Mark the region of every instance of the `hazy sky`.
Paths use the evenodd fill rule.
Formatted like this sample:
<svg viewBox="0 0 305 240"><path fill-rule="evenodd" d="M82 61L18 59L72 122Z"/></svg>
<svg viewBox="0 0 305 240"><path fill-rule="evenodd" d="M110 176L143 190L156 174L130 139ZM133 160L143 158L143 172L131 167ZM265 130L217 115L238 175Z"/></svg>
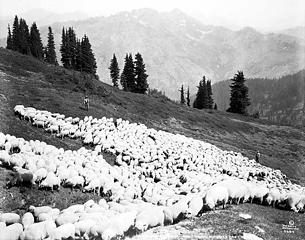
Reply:
<svg viewBox="0 0 305 240"><path fill-rule="evenodd" d="M156 9L162 11L168 11L177 8L201 20L207 24L221 25L233 28L237 28L245 26L251 26L261 30L277 30L299 25L305 25L305 0L0 0L0 16L19 14L35 8L42 8L54 12L61 13L79 11L86 13L91 16L95 16L102 15L106 16L121 11L147 7Z"/></svg>

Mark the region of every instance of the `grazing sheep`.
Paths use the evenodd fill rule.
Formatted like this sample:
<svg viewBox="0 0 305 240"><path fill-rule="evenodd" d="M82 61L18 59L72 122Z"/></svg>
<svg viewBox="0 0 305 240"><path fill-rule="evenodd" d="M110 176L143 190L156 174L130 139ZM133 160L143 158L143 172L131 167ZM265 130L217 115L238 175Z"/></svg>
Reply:
<svg viewBox="0 0 305 240"><path fill-rule="evenodd" d="M290 192L287 196L287 201L286 199L287 205L287 207L295 212L298 212L297 206L300 201L301 201L302 197L302 195L297 192Z"/></svg>
<svg viewBox="0 0 305 240"><path fill-rule="evenodd" d="M44 239L48 237L53 233L56 228L56 226L54 222L52 221L45 221L43 222L35 223L31 225L27 228L24 231L21 235L20 238L20 240L39 240Z"/></svg>
<svg viewBox="0 0 305 240"><path fill-rule="evenodd" d="M268 205L271 205L271 203L274 208L276 205L277 204L283 200L283 197L279 190L277 188L273 188L271 189L270 189L267 195L266 201Z"/></svg>
<svg viewBox="0 0 305 240"><path fill-rule="evenodd" d="M77 222L74 223L75 229L75 235L78 236L88 235L89 232L91 228L92 227L97 223L93 220L91 219L87 219L85 220L81 220Z"/></svg>
<svg viewBox="0 0 305 240"><path fill-rule="evenodd" d="M20 220L20 216L18 214L14 213L4 213L0 215L0 222L4 222L6 225L15 224L13 223L18 223Z"/></svg>
<svg viewBox="0 0 305 240"><path fill-rule="evenodd" d="M19 223L15 223L11 225L3 228L0 228L0 238L4 240L19 240L21 233L22 235L23 230L23 226Z"/></svg>
<svg viewBox="0 0 305 240"><path fill-rule="evenodd" d="M140 211L136 217L135 222L135 227L138 231L142 232L147 230L147 229L151 227L162 226L164 225L164 213L162 208L160 207L151 207L144 210Z"/></svg>
<svg viewBox="0 0 305 240"><path fill-rule="evenodd" d="M53 209L49 206L43 206L39 207L31 206L29 207L29 211L33 213L36 218L37 216L38 218L39 214L43 213L47 213L51 211Z"/></svg>
<svg viewBox="0 0 305 240"><path fill-rule="evenodd" d="M217 184L212 186L207 190L205 197L203 199L205 207L206 206L210 209L212 210L215 209L218 204L219 203L221 202L223 206L224 209L229 198L229 194L227 188L223 186Z"/></svg>
<svg viewBox="0 0 305 240"><path fill-rule="evenodd" d="M60 178L56 176L53 172L49 172L46 178L41 182L39 186L41 187L39 188L51 188L49 189L54 190L54 188L57 188L57 190L60 186Z"/></svg>
<svg viewBox="0 0 305 240"><path fill-rule="evenodd" d="M203 199L202 197L197 195L198 196L194 196L188 203L187 217L188 216L197 216L201 211L203 207Z"/></svg>
<svg viewBox="0 0 305 240"><path fill-rule="evenodd" d="M305 208L304 210L305 202L305 195L302 195L300 201L297 203L296 208L298 211L299 212L304 212Z"/></svg>
<svg viewBox="0 0 305 240"><path fill-rule="evenodd" d="M72 224L78 221L79 220L79 216L76 214L71 212L68 212L64 213L59 214L59 216L55 219L56 225L60 226L68 223L72 223Z"/></svg>
<svg viewBox="0 0 305 240"><path fill-rule="evenodd" d="M22 216L22 220L21 221L24 229L28 228L28 227L34 223L34 216L31 214L33 213L27 212Z"/></svg>
<svg viewBox="0 0 305 240"><path fill-rule="evenodd" d="M55 229L51 235L51 239L54 240L60 240L64 239L73 238L75 237L75 228L74 224L70 223L66 223L66 224L61 225Z"/></svg>

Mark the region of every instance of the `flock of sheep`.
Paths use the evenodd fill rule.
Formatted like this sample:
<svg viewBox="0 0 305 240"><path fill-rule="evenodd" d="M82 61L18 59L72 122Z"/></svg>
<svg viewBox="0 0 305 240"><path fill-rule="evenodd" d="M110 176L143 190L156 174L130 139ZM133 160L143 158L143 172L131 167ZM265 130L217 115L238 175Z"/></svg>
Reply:
<svg viewBox="0 0 305 240"><path fill-rule="evenodd" d="M22 217L14 213L0 213L0 235L8 240L65 239L70 237L78 239L108 239L125 234L129 231L142 232L152 227L175 223L184 218L201 215L205 211L214 209L218 206L235 203L253 202L289 209L298 212L304 211L305 197L304 187L291 183L282 172L261 165L235 152L222 150L210 144L181 135L150 129L142 124L130 123L121 119L86 117L82 120L61 115L18 105L13 109L18 116L34 125L43 127L46 131L59 137L81 138L84 144L92 146L93 151L83 147L76 151L60 149L39 141L29 141L0 133L0 164L16 170L17 178L13 184L36 184L41 188L53 190L63 187L79 188L83 191L91 191L102 196L108 194L110 201L106 202L103 198L97 203L91 200L83 204L72 205L66 209L61 210L47 206L36 207L32 206ZM115 166L108 164L102 156L103 151L113 153L116 157Z"/></svg>

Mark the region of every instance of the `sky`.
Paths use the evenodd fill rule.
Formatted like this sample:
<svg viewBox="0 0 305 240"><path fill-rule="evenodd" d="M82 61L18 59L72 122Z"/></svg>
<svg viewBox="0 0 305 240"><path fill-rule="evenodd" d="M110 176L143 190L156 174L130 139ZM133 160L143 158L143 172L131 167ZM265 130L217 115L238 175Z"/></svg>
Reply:
<svg viewBox="0 0 305 240"><path fill-rule="evenodd" d="M140 8L152 8L161 11L169 11L176 8L200 20L206 24L225 26L236 30L246 26L250 26L262 31L266 31L279 30L296 26L305 26L305 0L84 0L0 0L0 16L10 16L22 13L30 10L39 8L58 13L64 13L77 11L85 13L91 16L108 16L121 11L127 11Z"/></svg>

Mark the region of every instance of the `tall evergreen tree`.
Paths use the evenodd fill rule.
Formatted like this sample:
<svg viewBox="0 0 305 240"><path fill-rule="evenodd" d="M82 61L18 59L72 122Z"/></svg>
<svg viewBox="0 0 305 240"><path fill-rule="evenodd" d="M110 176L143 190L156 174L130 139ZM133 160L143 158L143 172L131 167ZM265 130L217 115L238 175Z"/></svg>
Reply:
<svg viewBox="0 0 305 240"><path fill-rule="evenodd" d="M135 56L135 81L136 85L135 92L143 94L145 94L148 88L147 78L148 76L146 73L145 65L142 57L140 53L137 53Z"/></svg>
<svg viewBox="0 0 305 240"><path fill-rule="evenodd" d="M203 78L199 83L199 86L196 88L198 88L195 100L192 107L200 109L207 108L208 106L208 100L207 87L205 77L204 75Z"/></svg>
<svg viewBox="0 0 305 240"><path fill-rule="evenodd" d="M187 106L190 106L190 96L189 85L187 91L186 100Z"/></svg>
<svg viewBox="0 0 305 240"><path fill-rule="evenodd" d="M128 54L126 54L125 59L124 66L123 70L121 74L120 81L122 87L124 91L128 91L127 85L127 81L126 76L128 70L127 67L129 59Z"/></svg>
<svg viewBox="0 0 305 240"><path fill-rule="evenodd" d="M16 51L20 51L20 36L19 21L17 15L16 15L14 19L14 21L12 31L12 50Z"/></svg>
<svg viewBox="0 0 305 240"><path fill-rule="evenodd" d="M119 70L117 59L114 53L113 55L113 59L112 57L111 62L109 68L110 72L110 76L112 80L113 86L118 88L118 83L120 68Z"/></svg>
<svg viewBox="0 0 305 240"><path fill-rule="evenodd" d="M48 40L47 45L45 51L45 58L46 62L50 63L51 64L55 64L56 66L57 62L55 49L54 36L52 30L52 29L49 25L48 30Z"/></svg>
<svg viewBox="0 0 305 240"><path fill-rule="evenodd" d="M81 59L82 71L95 75L96 73L97 66L95 58L90 44L89 39L85 34L81 42Z"/></svg>
<svg viewBox="0 0 305 240"><path fill-rule="evenodd" d="M211 109L213 108L213 104L214 102L212 96L213 94L212 93L211 80L208 80L206 84L207 92L207 108Z"/></svg>
<svg viewBox="0 0 305 240"><path fill-rule="evenodd" d="M128 57L127 68L126 76L126 80L128 91L133 92L137 91L136 90L135 73L135 68L133 58L131 52Z"/></svg>
<svg viewBox="0 0 305 240"><path fill-rule="evenodd" d="M83 63L83 58L82 53L81 42L78 38L76 41L76 69L77 71L81 71L82 73Z"/></svg>
<svg viewBox="0 0 305 240"><path fill-rule="evenodd" d="M8 49L12 50L13 48L13 41L11 32L10 27L8 24L8 29L7 44L6 49Z"/></svg>
<svg viewBox="0 0 305 240"><path fill-rule="evenodd" d="M75 32L73 28L69 27L69 28L66 34L67 36L67 50L69 61L69 67L73 69L76 69L76 36ZM91 49L91 46L90 47Z"/></svg>
<svg viewBox="0 0 305 240"><path fill-rule="evenodd" d="M61 61L64 67L65 68L69 68L70 66L69 58L68 53L68 36L67 36L65 28L63 28L62 31L62 39L60 47L61 57Z"/></svg>
<svg viewBox="0 0 305 240"><path fill-rule="evenodd" d="M28 25L27 25L25 20L21 18L20 17L19 24L19 52L23 54L29 54L31 53L30 44L30 37Z"/></svg>
<svg viewBox="0 0 305 240"><path fill-rule="evenodd" d="M124 67L121 76L121 84L123 88L124 92L125 91L135 92L136 88L134 63L133 60L131 52L128 56L128 54L126 54Z"/></svg>
<svg viewBox="0 0 305 240"><path fill-rule="evenodd" d="M203 90L202 88L203 94L203 108L208 108L208 93L207 84L204 76L203 81Z"/></svg>
<svg viewBox="0 0 305 240"><path fill-rule="evenodd" d="M30 48L31 54L35 57L39 59L43 59L43 47L39 31L35 22L34 22L31 27L30 30Z"/></svg>
<svg viewBox="0 0 305 240"><path fill-rule="evenodd" d="M232 84L230 86L231 89L230 106L227 110L229 112L243 114L247 114L247 108L250 104L250 100L248 96L248 88L245 84L245 80L244 75L242 71L238 71L237 73L232 80Z"/></svg>
<svg viewBox="0 0 305 240"><path fill-rule="evenodd" d="M184 91L183 85L182 84L180 91L179 89L180 93L180 104L183 105L185 104L185 100Z"/></svg>

